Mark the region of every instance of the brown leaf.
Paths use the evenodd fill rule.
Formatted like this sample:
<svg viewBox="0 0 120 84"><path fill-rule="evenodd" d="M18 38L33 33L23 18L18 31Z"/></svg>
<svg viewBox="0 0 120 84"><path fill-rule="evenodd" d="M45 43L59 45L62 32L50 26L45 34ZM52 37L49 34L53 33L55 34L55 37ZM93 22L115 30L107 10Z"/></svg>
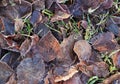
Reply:
<svg viewBox="0 0 120 84"><path fill-rule="evenodd" d="M90 58L88 62L92 62L93 63L96 62L101 62L102 60L102 59L99 53L93 50ZM88 63L90 64L92 64L90 63Z"/></svg>
<svg viewBox="0 0 120 84"><path fill-rule="evenodd" d="M7 83L5 84L17 84L17 81L15 79L15 74L13 74L9 79Z"/></svg>
<svg viewBox="0 0 120 84"><path fill-rule="evenodd" d="M0 19L0 31L2 32L4 29L4 25L1 18Z"/></svg>
<svg viewBox="0 0 120 84"><path fill-rule="evenodd" d="M73 58L74 59L75 58L73 54L74 53L73 50L76 39L75 40L75 35L70 35L69 37L64 39L61 44L60 47L61 45L61 49L63 53L63 55L64 55L62 60L66 63L71 64Z"/></svg>
<svg viewBox="0 0 120 84"><path fill-rule="evenodd" d="M19 18L24 17L30 13L31 13L32 9L32 7L31 3L28 2L24 0L21 0L21 4L19 1L20 0L16 0L12 2L16 5L13 6L9 5L3 8L1 8L0 12L1 14L0 15L2 16L13 20L18 17Z"/></svg>
<svg viewBox="0 0 120 84"><path fill-rule="evenodd" d="M60 83L55 83L54 78L52 72L52 70L51 70L49 71L48 71L47 75L44 79L44 84L58 84Z"/></svg>
<svg viewBox="0 0 120 84"><path fill-rule="evenodd" d="M65 81L73 77L73 74L74 76L77 72L78 74L78 70L74 67L72 67L66 72L68 73L64 75L60 75L56 77L55 78L55 82L64 81Z"/></svg>
<svg viewBox="0 0 120 84"><path fill-rule="evenodd" d="M28 39L26 39L21 45L19 51L20 49L20 52L21 56L25 56L29 51L29 49L31 46L31 41Z"/></svg>
<svg viewBox="0 0 120 84"><path fill-rule="evenodd" d="M95 49L101 52L109 51L114 50L117 48L117 43L115 39L114 41L114 34L111 32L107 32L105 33L101 33L91 39L92 44L94 49Z"/></svg>
<svg viewBox="0 0 120 84"><path fill-rule="evenodd" d="M5 54L1 59L1 61L7 63L12 69L16 69L16 68L19 64L21 60L19 59L18 61L18 59L20 56L20 54L16 52L9 52Z"/></svg>
<svg viewBox="0 0 120 84"><path fill-rule="evenodd" d="M82 62L83 63L79 62L81 63L77 65L82 72L88 76L95 76L93 75L100 77L107 77L109 74L108 65L104 62L96 62L93 64L88 66L88 65Z"/></svg>
<svg viewBox="0 0 120 84"><path fill-rule="evenodd" d="M70 14L60 11L59 11L51 18L51 22L54 22L60 20L66 19L70 17Z"/></svg>
<svg viewBox="0 0 120 84"><path fill-rule="evenodd" d="M120 73L117 73L109 77L103 81L103 84L111 84L116 80L118 79L119 81L120 77ZM116 83L115 82L115 84L116 84ZM118 84L119 84L119 83L118 82Z"/></svg>
<svg viewBox="0 0 120 84"><path fill-rule="evenodd" d="M4 49L12 51L19 52L19 48L24 39L21 35L17 34L15 35L11 35L7 36L3 34L0 34L0 45L2 49Z"/></svg>
<svg viewBox="0 0 120 84"><path fill-rule="evenodd" d="M17 31L23 28L24 25L23 24L22 20L17 21L19 20L16 21L15 19L18 18L16 19L21 18L22 18L26 16L28 16L28 14L30 14L32 10L32 5L28 2L24 0L21 0L21 2L20 4L18 0L13 1L11 2L15 4L14 6L10 5L0 8L0 16L4 17L2 18L2 22L4 26L4 33L7 35L11 35L15 34L15 31Z"/></svg>
<svg viewBox="0 0 120 84"><path fill-rule="evenodd" d="M41 51L39 51L41 55L42 56L43 56L44 61L48 62L54 60L56 58L61 58L62 55L60 45L56 38L53 36L51 32L48 32L44 37L40 39L39 44L38 43L39 49Z"/></svg>
<svg viewBox="0 0 120 84"><path fill-rule="evenodd" d="M59 42L57 40L52 34L53 33L49 32L45 35L39 40L39 37L37 35L31 36L31 41L32 39L31 43L30 40L27 40L21 45L20 50L21 51L21 55L31 57L37 54L38 55L43 58L45 62L49 62L55 59L56 58L60 59L62 55L62 54Z"/></svg>
<svg viewBox="0 0 120 84"><path fill-rule="evenodd" d="M78 73L73 76L73 77L68 80L62 83L65 84L87 84L87 82L89 78L89 77L82 73Z"/></svg>
<svg viewBox="0 0 120 84"><path fill-rule="evenodd" d="M91 68L92 68L91 73L92 71L93 75L95 75L99 77L107 77L109 74L108 65L104 62L97 62L94 64L89 66L88 69Z"/></svg>
<svg viewBox="0 0 120 84"><path fill-rule="evenodd" d="M51 22L54 22L59 20L63 20L69 18L71 14L70 14L68 9L66 5L61 5L58 3L57 2L57 7L55 9L55 13L53 17L51 18Z"/></svg>
<svg viewBox="0 0 120 84"><path fill-rule="evenodd" d="M5 63L0 61L0 84L5 84L8 78L12 75L14 71Z"/></svg>
<svg viewBox="0 0 120 84"><path fill-rule="evenodd" d="M0 47L4 48L9 46L7 43L7 41L3 35L3 34L0 33Z"/></svg>
<svg viewBox="0 0 120 84"><path fill-rule="evenodd" d="M120 52L117 52L113 57L112 55L112 59L115 66L119 69L120 69Z"/></svg>
<svg viewBox="0 0 120 84"><path fill-rule="evenodd" d="M20 34L17 34L13 35L5 36L6 39L9 46L9 47L5 49L9 50L19 52L20 45L21 45L24 40L24 36L23 36Z"/></svg>
<svg viewBox="0 0 120 84"><path fill-rule="evenodd" d="M45 65L43 61L39 56L40 55L36 55L32 58L27 58L23 59L19 65L18 64L17 71L17 77L18 81L17 79L17 84L38 84L42 79L43 81L43 77L45 73Z"/></svg>
<svg viewBox="0 0 120 84"><path fill-rule="evenodd" d="M87 41L83 40L80 40L76 42L74 46L74 50L73 48L74 51L77 55L80 61L83 61L81 60L85 61L89 60L89 59L91 55L91 47L89 43Z"/></svg>
<svg viewBox="0 0 120 84"><path fill-rule="evenodd" d="M83 84L80 78L79 74L75 74L73 77L68 80L62 83L65 84Z"/></svg>
<svg viewBox="0 0 120 84"><path fill-rule="evenodd" d="M39 41L39 37L35 34L34 35L29 37L32 37L30 39L26 39L21 45L19 49L20 51L21 56L26 57L32 57L36 55L37 54L39 54L41 56L39 52L39 50L38 45L37 45ZM37 46L37 47L36 48L36 46Z"/></svg>

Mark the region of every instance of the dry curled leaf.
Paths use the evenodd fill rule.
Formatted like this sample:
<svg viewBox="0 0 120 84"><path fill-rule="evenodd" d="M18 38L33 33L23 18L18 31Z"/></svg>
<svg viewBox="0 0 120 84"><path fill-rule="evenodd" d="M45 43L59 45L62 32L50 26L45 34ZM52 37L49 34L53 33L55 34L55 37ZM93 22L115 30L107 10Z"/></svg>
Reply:
<svg viewBox="0 0 120 84"><path fill-rule="evenodd" d="M66 19L70 17L70 14L60 11L56 11L58 12L51 18L51 22L54 22L60 20Z"/></svg>
<svg viewBox="0 0 120 84"><path fill-rule="evenodd" d="M68 19L71 15L69 12L69 10L67 6L65 5L57 4L56 8L55 13L51 19L51 22L53 22L61 20Z"/></svg>
<svg viewBox="0 0 120 84"><path fill-rule="evenodd" d="M62 75L55 77L55 82L64 81L65 81L73 77L73 75L74 75L79 72L78 71L75 67L71 67L67 72L67 74L63 75Z"/></svg>
<svg viewBox="0 0 120 84"><path fill-rule="evenodd" d="M80 75L79 74L75 74L73 77L68 80L62 83L65 84L83 84L80 78Z"/></svg>
<svg viewBox="0 0 120 84"><path fill-rule="evenodd" d="M103 81L103 84L110 84L114 82L115 80L119 80L120 78L120 73L117 73L109 77ZM119 84L119 83L118 82L118 84Z"/></svg>
<svg viewBox="0 0 120 84"><path fill-rule="evenodd" d="M94 76L95 75L99 77L107 77L109 74L108 65L104 62L95 62L94 64L88 65L82 62L79 62L81 63L77 65L80 70L81 71L88 76Z"/></svg>

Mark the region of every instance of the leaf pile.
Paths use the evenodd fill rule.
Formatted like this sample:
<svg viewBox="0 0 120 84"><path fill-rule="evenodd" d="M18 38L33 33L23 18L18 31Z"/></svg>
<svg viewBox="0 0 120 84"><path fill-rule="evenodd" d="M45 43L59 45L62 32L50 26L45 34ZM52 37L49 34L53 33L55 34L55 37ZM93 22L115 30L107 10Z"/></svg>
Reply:
<svg viewBox="0 0 120 84"><path fill-rule="evenodd" d="M0 84L120 84L120 4L119 0L1 0L0 3Z"/></svg>

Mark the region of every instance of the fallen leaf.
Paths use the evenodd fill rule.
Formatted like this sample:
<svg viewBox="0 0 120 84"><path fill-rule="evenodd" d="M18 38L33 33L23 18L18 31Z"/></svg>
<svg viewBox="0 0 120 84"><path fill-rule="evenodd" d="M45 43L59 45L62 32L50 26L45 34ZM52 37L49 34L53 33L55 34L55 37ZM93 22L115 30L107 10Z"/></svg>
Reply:
<svg viewBox="0 0 120 84"><path fill-rule="evenodd" d="M118 79L119 81L120 77L120 73L117 73L109 77L103 81L103 84L110 84L114 82L114 81ZM116 83L115 82L115 84L116 84ZM118 82L118 84L119 84L119 83Z"/></svg>
<svg viewBox="0 0 120 84"><path fill-rule="evenodd" d="M26 1L22 0L21 1L21 3L19 3L19 0L14 0L16 1L11 2L15 4L14 6L11 5L7 6L3 7L5 8L1 8L0 12L1 14L0 15L2 16L10 19L13 20L18 17L19 18L27 16L30 12L31 14L32 8L32 4Z"/></svg>
<svg viewBox="0 0 120 84"><path fill-rule="evenodd" d="M72 59L75 59L74 54L74 50L73 52L74 45L76 41L77 40L79 39L75 39L75 35L73 35L75 34L71 35L67 38L63 39L63 40L60 45L61 47L61 49L63 53L64 57L63 58L63 62L70 64L72 61Z"/></svg>
<svg viewBox="0 0 120 84"><path fill-rule="evenodd" d="M39 56L40 55L36 55L32 58L27 58L23 59L19 65L18 64L17 71L17 80L18 78L17 83L18 84L37 84L43 79L45 72L45 65L43 61Z"/></svg>
<svg viewBox="0 0 120 84"><path fill-rule="evenodd" d="M114 38L114 34L111 32L107 32L105 33L100 33L96 36L91 39L91 41L93 48L101 52L104 52L114 50L117 48L117 43L115 39Z"/></svg>
<svg viewBox="0 0 120 84"><path fill-rule="evenodd" d="M89 60L91 55L91 47L89 43L87 41L83 40L80 40L76 42L74 46L74 50L73 48L74 51L77 55L80 61L83 61L81 60L85 61Z"/></svg>
<svg viewBox="0 0 120 84"><path fill-rule="evenodd" d="M73 74L74 76L77 72L78 74L78 70L74 67L71 67L68 71L66 75L62 75L55 77L55 82L64 81L65 81L73 77Z"/></svg>
<svg viewBox="0 0 120 84"><path fill-rule="evenodd" d="M108 19L106 24L106 28L108 31L112 32L114 35L116 35L116 36L120 36L120 28L119 28L119 24L118 24L119 23L119 18L118 17L111 16L110 19ZM113 20L113 19L115 19ZM118 23L117 23L118 22Z"/></svg>
<svg viewBox="0 0 120 84"><path fill-rule="evenodd" d="M38 52L42 55L40 56L43 56L44 61L48 62L54 60L56 58L60 59L62 55L62 54L59 42L57 40L52 34L51 32L48 32L45 36L40 39L38 46L40 51Z"/></svg>
<svg viewBox="0 0 120 84"><path fill-rule="evenodd" d="M14 23L10 20L7 18L2 18L2 22L4 25L3 24L4 28L4 34L9 35L11 35L15 34Z"/></svg>
<svg viewBox="0 0 120 84"><path fill-rule="evenodd" d="M28 14L30 14L32 10L32 6L31 3L28 2L23 0L21 1L21 5L18 0L14 0L16 1L11 2L15 4L14 6L10 5L6 6L2 8L0 8L0 15L2 18L2 22L4 26L4 33L7 35L11 35L15 34L15 31L17 31L21 29L21 27L22 29L24 25L23 24L22 20L17 21L19 20L16 21L15 19L17 18L21 18L20 19L24 17L28 16Z"/></svg>
<svg viewBox="0 0 120 84"><path fill-rule="evenodd" d="M17 64L18 66L21 60L18 60L18 59L20 56L20 54L16 52L9 52L5 54L1 59L1 61L6 63L13 69L15 69L17 66Z"/></svg>
<svg viewBox="0 0 120 84"><path fill-rule="evenodd" d="M73 77L68 80L62 83L65 84L83 84L80 78L80 75L79 74L75 74Z"/></svg>
<svg viewBox="0 0 120 84"><path fill-rule="evenodd" d="M36 27L34 29L34 33L40 36L41 37L45 36L50 30L46 25L42 23L40 23L36 24Z"/></svg>
<svg viewBox="0 0 120 84"><path fill-rule="evenodd" d="M88 65L84 63L82 63L80 62L77 66L79 67L80 71L81 71L88 76L95 76L93 75L100 77L107 77L109 74L108 65L104 62L95 62L94 64Z"/></svg>
<svg viewBox="0 0 120 84"><path fill-rule="evenodd" d="M19 18L27 16L32 12L32 4L27 1L23 0L21 0L21 4L19 1L20 0L17 0L14 2L16 5L12 7L15 8L18 13L17 17L18 15L18 19Z"/></svg>
<svg viewBox="0 0 120 84"><path fill-rule="evenodd" d="M11 69L5 62L1 62L0 60L0 84L5 84L9 77L14 73L13 69Z"/></svg>
<svg viewBox="0 0 120 84"><path fill-rule="evenodd" d="M34 10L31 16L30 21L30 22L32 25L36 25L38 23L42 20L42 16L40 12L41 11Z"/></svg>
<svg viewBox="0 0 120 84"><path fill-rule="evenodd" d="M120 52L117 52L116 54L112 56L112 59L115 66L119 69L120 69Z"/></svg>
<svg viewBox="0 0 120 84"><path fill-rule="evenodd" d="M8 46L7 41L3 35L4 34L0 34L0 47L3 48L10 46L9 45Z"/></svg>
<svg viewBox="0 0 120 84"><path fill-rule="evenodd" d="M95 75L99 77L107 77L109 74L108 65L104 62L97 62L94 64L89 66L88 68L92 68L90 67L94 68L90 71L94 74L92 75Z"/></svg>
<svg viewBox="0 0 120 84"><path fill-rule="evenodd" d="M66 19L70 17L70 14L60 11L56 11L58 12L51 18L51 22L54 22L60 20Z"/></svg>
<svg viewBox="0 0 120 84"><path fill-rule="evenodd" d="M17 84L17 82L15 78L15 74L13 74L9 79L7 83L5 84Z"/></svg>
<svg viewBox="0 0 120 84"><path fill-rule="evenodd" d="M108 25L106 29L114 34L114 35L119 36L120 36L120 29L118 25L113 23L112 22L109 26Z"/></svg>
<svg viewBox="0 0 120 84"><path fill-rule="evenodd" d="M36 34L32 36L32 35L30 39L27 39L22 43L19 49L20 51L21 56L23 56L23 57L31 57L34 56L35 54L39 54L37 52L39 52L39 50L38 47L36 47L39 40L39 37ZM38 51L36 52L36 51Z"/></svg>
<svg viewBox="0 0 120 84"><path fill-rule="evenodd" d="M51 18L51 22L53 22L61 20L68 19L71 15L69 12L69 11L66 5L62 5L58 4L57 5L54 16Z"/></svg>
<svg viewBox="0 0 120 84"><path fill-rule="evenodd" d="M19 49L20 51L21 56L25 56L29 51L29 49L31 46L31 41L28 39L26 39L21 45Z"/></svg>

